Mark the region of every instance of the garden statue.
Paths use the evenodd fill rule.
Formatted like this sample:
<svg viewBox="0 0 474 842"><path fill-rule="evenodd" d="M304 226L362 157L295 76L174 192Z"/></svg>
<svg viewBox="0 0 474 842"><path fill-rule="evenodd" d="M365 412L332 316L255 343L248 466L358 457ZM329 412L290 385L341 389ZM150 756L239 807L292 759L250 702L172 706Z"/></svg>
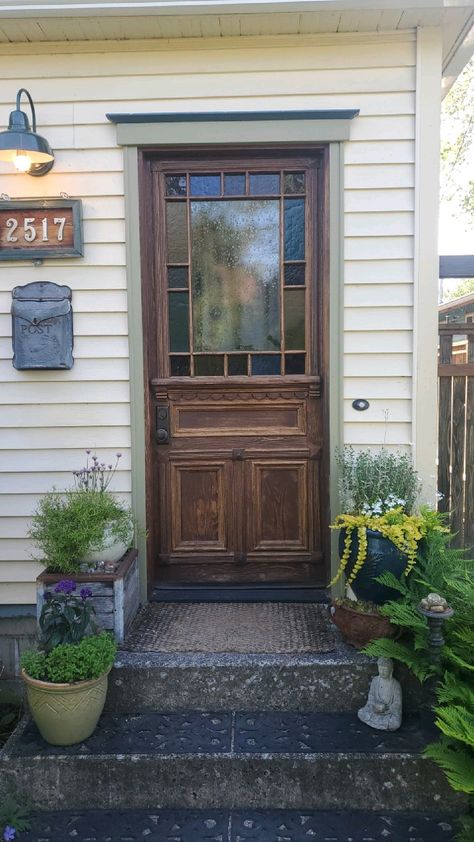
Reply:
<svg viewBox="0 0 474 842"><path fill-rule="evenodd" d="M394 731L400 727L402 719L402 696L400 683L393 676L393 661L389 658L381 657L377 659L378 675L372 679L367 702L358 712L358 718L366 724L375 729Z"/></svg>

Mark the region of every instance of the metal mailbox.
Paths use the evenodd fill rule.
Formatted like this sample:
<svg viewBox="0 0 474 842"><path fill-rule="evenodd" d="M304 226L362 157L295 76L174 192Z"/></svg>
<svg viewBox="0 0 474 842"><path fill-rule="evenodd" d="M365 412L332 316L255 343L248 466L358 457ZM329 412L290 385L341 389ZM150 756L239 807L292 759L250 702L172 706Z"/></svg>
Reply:
<svg viewBox="0 0 474 842"><path fill-rule="evenodd" d="M73 314L71 304L72 292L68 286L63 286L50 282L35 282L15 287L12 294L12 318L13 366L17 369L71 369L73 365Z"/></svg>

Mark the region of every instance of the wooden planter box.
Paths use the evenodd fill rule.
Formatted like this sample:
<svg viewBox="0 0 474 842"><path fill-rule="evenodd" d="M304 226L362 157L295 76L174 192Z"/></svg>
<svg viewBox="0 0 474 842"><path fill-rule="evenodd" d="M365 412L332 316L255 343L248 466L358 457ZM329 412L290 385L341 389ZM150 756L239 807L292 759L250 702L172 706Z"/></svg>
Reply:
<svg viewBox="0 0 474 842"><path fill-rule="evenodd" d="M44 594L46 590L51 590L60 580L67 579L77 582L78 590L83 587L89 587L93 594L93 603L95 610L97 623L106 630L113 631L117 642L122 643L126 633L138 610L139 603L138 551L134 549L127 552L115 573L103 573L67 574L42 572L36 580L37 588L37 619L39 619L44 602Z"/></svg>

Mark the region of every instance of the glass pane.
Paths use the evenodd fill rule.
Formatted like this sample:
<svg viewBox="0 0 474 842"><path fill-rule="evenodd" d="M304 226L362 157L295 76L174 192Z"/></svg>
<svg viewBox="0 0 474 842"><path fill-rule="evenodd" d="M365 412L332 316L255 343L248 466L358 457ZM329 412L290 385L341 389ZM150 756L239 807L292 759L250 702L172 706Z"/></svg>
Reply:
<svg viewBox="0 0 474 842"><path fill-rule="evenodd" d="M250 193L254 195L272 195L280 193L280 177L279 173L250 173L249 180Z"/></svg>
<svg viewBox="0 0 474 842"><path fill-rule="evenodd" d="M220 175L192 175L190 178L190 192L192 196L221 196L221 180Z"/></svg>
<svg viewBox="0 0 474 842"><path fill-rule="evenodd" d="M174 292L169 294L169 321L170 351L179 352L184 352L189 351L189 297L187 292Z"/></svg>
<svg viewBox="0 0 474 842"><path fill-rule="evenodd" d="M168 288L188 288L188 267L168 267Z"/></svg>
<svg viewBox="0 0 474 842"><path fill-rule="evenodd" d="M240 375L247 375L248 371L247 362L247 355L232 355L228 357L228 374L233 376Z"/></svg>
<svg viewBox="0 0 474 842"><path fill-rule="evenodd" d="M305 172L300 172L298 173L284 173L284 193L289 194L297 194L305 192Z"/></svg>
<svg viewBox="0 0 474 842"><path fill-rule="evenodd" d="M305 354L285 354L285 374L305 374Z"/></svg>
<svg viewBox="0 0 474 842"><path fill-rule="evenodd" d="M252 375L279 375L280 373L281 358L280 354L265 355L263 354L258 354L252 355Z"/></svg>
<svg viewBox="0 0 474 842"><path fill-rule="evenodd" d="M286 286L305 285L305 263L301 264L287 264L284 268L284 283Z"/></svg>
<svg viewBox="0 0 474 842"><path fill-rule="evenodd" d="M245 173L240 174L229 173L231 174L224 174L224 195L245 195L246 191Z"/></svg>
<svg viewBox="0 0 474 842"><path fill-rule="evenodd" d="M285 344L287 349L305 349L305 290L285 290L284 294L285 312Z"/></svg>
<svg viewBox="0 0 474 842"><path fill-rule="evenodd" d="M195 356L194 361L194 373L198 376L209 376L224 375L224 356L213 356Z"/></svg>
<svg viewBox="0 0 474 842"><path fill-rule="evenodd" d="M171 376L190 376L190 356L170 356L170 366Z"/></svg>
<svg viewBox="0 0 474 842"><path fill-rule="evenodd" d="M166 206L167 240L167 262L172 263L186 263L188 259L187 228L186 207L186 203L176 202L168 202Z"/></svg>
<svg viewBox="0 0 474 842"><path fill-rule="evenodd" d="M182 175L170 175L165 177L166 189L166 196L185 196L187 192L186 177L183 173Z"/></svg>
<svg viewBox="0 0 474 842"><path fill-rule="evenodd" d="M215 202L191 202L192 280L194 350L216 352L246 350L272 350L280 348L279 234L280 209L278 200L232 200Z"/></svg>
<svg viewBox="0 0 474 842"><path fill-rule="evenodd" d="M305 257L305 228L304 211L305 199L285 199L285 241L284 256L285 260L303 260Z"/></svg>

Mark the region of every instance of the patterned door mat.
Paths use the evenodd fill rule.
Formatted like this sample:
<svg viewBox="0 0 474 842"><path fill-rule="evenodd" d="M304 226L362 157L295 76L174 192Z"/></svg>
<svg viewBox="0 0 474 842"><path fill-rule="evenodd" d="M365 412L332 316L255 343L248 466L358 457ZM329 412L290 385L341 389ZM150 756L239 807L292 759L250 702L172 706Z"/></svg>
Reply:
<svg viewBox="0 0 474 842"><path fill-rule="evenodd" d="M254 654L321 653L333 651L336 647L336 636L334 628L329 620L326 607L318 604L266 603L149 603L140 610L122 648L132 652L189 653L239 653Z"/></svg>

